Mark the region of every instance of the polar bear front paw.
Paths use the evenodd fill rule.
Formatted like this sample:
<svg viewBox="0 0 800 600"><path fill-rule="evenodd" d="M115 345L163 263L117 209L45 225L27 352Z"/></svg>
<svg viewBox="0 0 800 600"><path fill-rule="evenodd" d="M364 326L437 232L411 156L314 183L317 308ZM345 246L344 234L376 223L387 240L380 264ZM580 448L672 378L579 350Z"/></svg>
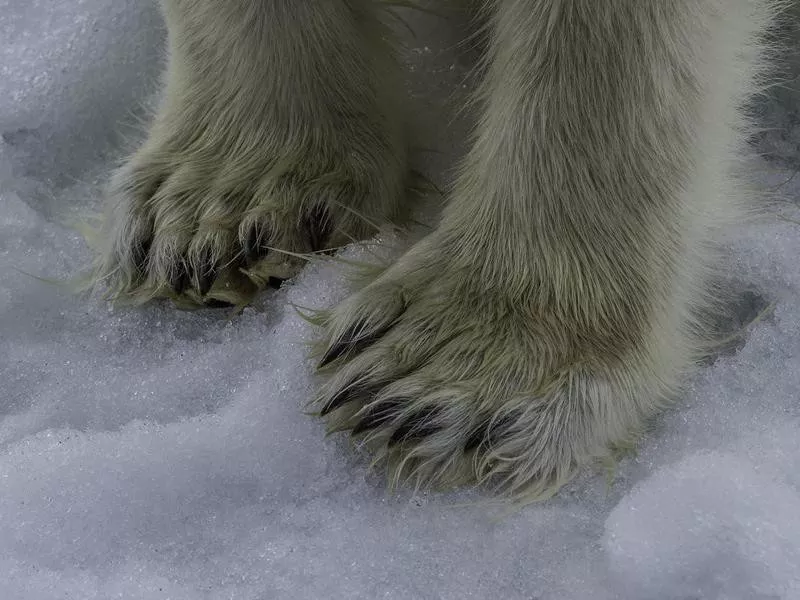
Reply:
<svg viewBox="0 0 800 600"><path fill-rule="evenodd" d="M623 352L610 352L602 340L590 340L572 324L562 322L556 312L534 309L503 287L488 287L452 259L460 252L435 241L435 235L422 241L374 281L326 314L324 321L326 333L321 369L334 371L315 402L331 431L348 431L373 452L377 462L386 462L391 484L409 480L423 487L445 488L469 483L486 484L502 494L529 502L551 496L584 465L608 456L613 443L626 441L666 392L648 366L648 356L633 339Z"/></svg>
<svg viewBox="0 0 800 600"><path fill-rule="evenodd" d="M323 151L313 151L278 159L257 146L237 151L234 144L220 144L217 150L196 151L146 144L116 175L110 193L112 206L102 226L98 256L94 266L93 280L103 282L112 298L140 302L156 297L169 297L184 307L221 304L245 304L264 285L293 276L303 263L297 256L365 237L371 232L370 219L359 218L364 213L379 223L392 218L403 192L403 162L377 148L370 158L356 157L357 165L328 159Z"/></svg>

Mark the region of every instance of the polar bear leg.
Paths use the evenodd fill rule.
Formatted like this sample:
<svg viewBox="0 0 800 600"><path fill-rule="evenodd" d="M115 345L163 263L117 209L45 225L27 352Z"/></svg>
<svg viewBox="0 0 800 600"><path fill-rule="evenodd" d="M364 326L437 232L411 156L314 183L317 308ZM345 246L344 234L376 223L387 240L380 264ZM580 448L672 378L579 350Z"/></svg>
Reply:
<svg viewBox="0 0 800 600"><path fill-rule="evenodd" d="M271 278L289 277L301 263L290 254L317 250L367 236L373 231L370 223L383 223L397 216L403 202L406 171L406 152L398 71L377 3L372 0L165 0L162 4L169 31L168 58L162 101L145 142L113 178L93 278L106 284L112 297L137 301L166 295L187 306L222 301L242 303Z"/></svg>
<svg viewBox="0 0 800 600"><path fill-rule="evenodd" d="M333 373L321 391L318 405L333 429L351 430L388 463L391 480L410 478L423 485L446 486L466 482L490 483L513 497L530 500L550 496L582 466L605 457L674 394L702 351L704 339L698 315L708 304L710 275L722 226L736 215L741 192L733 177L745 121L739 108L753 90L760 66L760 38L774 15L775 3L765 0L497 0L485 3L490 29L485 79L478 98L485 110L439 226L369 284L327 314L322 366Z"/></svg>

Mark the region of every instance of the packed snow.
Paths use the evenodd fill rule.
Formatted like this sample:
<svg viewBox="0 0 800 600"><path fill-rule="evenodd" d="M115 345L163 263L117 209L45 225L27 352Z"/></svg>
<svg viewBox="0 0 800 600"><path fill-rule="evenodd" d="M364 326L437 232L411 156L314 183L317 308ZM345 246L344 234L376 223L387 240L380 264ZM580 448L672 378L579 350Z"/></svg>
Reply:
<svg viewBox="0 0 800 600"><path fill-rule="evenodd" d="M226 311L181 312L163 303L132 309L113 308L96 297L80 297L52 281L71 278L87 264L90 253L72 224L100 205L102 181L155 88L165 33L154 0L0 0L0 535L0 596L3 600L90 599L257 600L336 598L657 599L800 599L800 329L800 179L776 163L757 163L765 187L778 188L782 201L773 217L743 227L731 252L732 284L740 288L742 321L761 315L737 344L710 363L609 480L602 474L584 474L552 501L505 515L481 502L487 498L470 490L442 495L387 492L379 474L367 474L367 460L341 436L324 437L323 425L303 412L316 384L306 350L315 333L291 306L325 307L347 293L339 265L313 264L297 279L231 319ZM423 17L408 53L411 89L432 88L425 104L443 110L460 92L466 63L434 17ZM429 161L435 179L457 151L459 122L443 120L437 134L441 153Z"/></svg>

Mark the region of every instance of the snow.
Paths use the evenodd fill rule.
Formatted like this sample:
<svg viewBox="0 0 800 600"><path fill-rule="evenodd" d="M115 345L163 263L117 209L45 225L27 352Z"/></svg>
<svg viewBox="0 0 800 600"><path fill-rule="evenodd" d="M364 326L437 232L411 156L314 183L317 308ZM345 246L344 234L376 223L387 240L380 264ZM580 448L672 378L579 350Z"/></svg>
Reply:
<svg viewBox="0 0 800 600"><path fill-rule="evenodd" d="M740 288L775 309L750 328L736 351L724 353L695 378L685 396L656 423L635 454L619 464L610 488L602 475L585 474L552 501L503 516L469 490L443 495L387 492L379 475L366 473L366 458L339 436L325 437L322 424L302 412L316 385L305 348L315 334L291 306L326 306L347 293L337 265L314 264L296 280L231 320L224 311L180 312L160 303L138 309L116 309L42 279L66 279L87 264L88 250L69 223L99 206L101 179L118 157L120 138L154 89L164 32L154 3L140 0L0 0L0 457L0 598L6 600L175 599L449 598L558 599L800 599L800 268L799 181L782 186L784 217L742 227L730 261ZM443 104L465 72L438 22L424 17L412 52L414 73L436 81L430 105ZM776 186L792 172L761 162L765 185ZM438 135L452 155L458 143L459 123Z"/></svg>

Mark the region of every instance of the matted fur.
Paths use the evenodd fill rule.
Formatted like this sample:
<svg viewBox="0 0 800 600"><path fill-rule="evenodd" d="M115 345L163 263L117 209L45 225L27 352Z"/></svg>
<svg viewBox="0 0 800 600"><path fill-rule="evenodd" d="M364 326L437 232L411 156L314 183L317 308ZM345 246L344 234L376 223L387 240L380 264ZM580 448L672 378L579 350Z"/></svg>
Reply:
<svg viewBox="0 0 800 600"><path fill-rule="evenodd" d="M747 126L742 107L762 83L767 33L783 2L776 0L497 0L481 2L488 45L476 102L483 111L439 227L358 292L325 315L324 365L332 372L316 400L332 429L350 430L388 462L390 478L440 487L478 482L525 501L549 497L581 467L608 456L612 447L629 439L677 390L702 353L707 336L700 314L714 301L710 286L718 241L747 199L747 186L736 174ZM257 249L309 250L318 236L305 225L311 212L341 236L364 236L357 213L383 223L399 210L405 171L405 148L391 56L375 3L369 0L164 0L171 42L165 99L147 142L117 176L95 276L108 281L113 295L143 298L166 294L199 302L225 297L211 286L237 288L236 273L244 272L258 285L250 261L265 274L285 275Z"/></svg>

